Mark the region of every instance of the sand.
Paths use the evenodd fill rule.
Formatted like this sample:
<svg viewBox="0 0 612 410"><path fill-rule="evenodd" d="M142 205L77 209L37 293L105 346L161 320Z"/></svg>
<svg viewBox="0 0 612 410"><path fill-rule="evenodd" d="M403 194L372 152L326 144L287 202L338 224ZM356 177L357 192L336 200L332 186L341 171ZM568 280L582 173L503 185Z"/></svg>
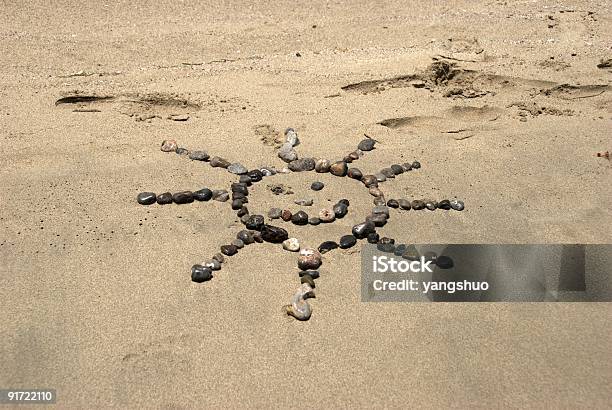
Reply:
<svg viewBox="0 0 612 410"><path fill-rule="evenodd" d="M380 233L412 243L607 243L611 242L610 161L595 154L611 150L611 71L596 65L611 57L611 6L607 1L435 2L312 2L97 2L35 1L4 3L0 15L0 317L0 387L56 388L60 408L339 407L609 408L612 382L610 304L472 304L360 303L359 247L325 255L310 322L297 322L281 312L298 283L295 257L271 245L250 246L231 259L210 283L193 284L189 276L190 266L214 255L242 226L225 203L143 208L134 201L137 192L229 187L230 174L159 151L161 140L174 137L182 147L204 150L250 166L282 164L269 142L287 127L295 127L301 139L300 155L337 158L353 150L366 132L380 143L358 163L368 173L391 164L419 159L424 167L383 186L388 198L459 197L467 203L465 212L398 213ZM275 196L261 183L250 194L250 212L266 212L272 205L300 209L292 201L307 196L315 199L313 210L346 196L352 202L348 217L329 226L290 228L291 234L310 247L344 234L370 211L372 199L358 183L328 175L304 174L279 175L268 181L290 185L295 195ZM455 76L438 84L424 81L434 61L454 63ZM76 94L113 97L100 102L54 105L59 98ZM316 178L327 185L320 193L307 189Z"/></svg>

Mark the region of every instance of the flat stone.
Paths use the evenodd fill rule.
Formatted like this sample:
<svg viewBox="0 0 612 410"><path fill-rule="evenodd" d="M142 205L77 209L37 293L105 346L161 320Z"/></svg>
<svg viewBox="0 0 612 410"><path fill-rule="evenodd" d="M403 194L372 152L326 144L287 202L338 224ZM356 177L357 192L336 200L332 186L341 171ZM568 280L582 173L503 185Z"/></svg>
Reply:
<svg viewBox="0 0 612 410"><path fill-rule="evenodd" d="M161 151L166 152L175 152L178 147L176 140L164 140L161 145Z"/></svg>
<svg viewBox="0 0 612 410"><path fill-rule="evenodd" d="M402 166L406 172L412 170L412 163L406 163L402 164Z"/></svg>
<svg viewBox="0 0 612 410"><path fill-rule="evenodd" d="M375 231L375 227L374 223L370 221L367 221L353 226L352 231L352 233L356 238L361 239L366 238L370 233L374 233Z"/></svg>
<svg viewBox="0 0 612 410"><path fill-rule="evenodd" d="M245 224L246 228L252 230L260 231L263 227L265 222L264 217L261 215L251 215Z"/></svg>
<svg viewBox="0 0 612 410"><path fill-rule="evenodd" d="M438 203L438 208L444 210L450 210L451 208L450 200L446 199L442 200Z"/></svg>
<svg viewBox="0 0 612 410"><path fill-rule="evenodd" d="M426 206L424 201L420 200L413 200L411 203L411 205L412 209L417 210L421 210L425 208Z"/></svg>
<svg viewBox="0 0 612 410"><path fill-rule="evenodd" d="M289 210L286 209L282 211L281 216L282 219L287 222L290 221L293 215Z"/></svg>
<svg viewBox="0 0 612 410"><path fill-rule="evenodd" d="M158 195L156 200L158 204L162 205L169 204L173 202L172 198L172 194L170 192L166 192L159 195Z"/></svg>
<svg viewBox="0 0 612 410"><path fill-rule="evenodd" d="M207 188L204 188L194 192L193 195L194 199L198 201L208 201L212 198L213 194L211 190Z"/></svg>
<svg viewBox="0 0 612 410"><path fill-rule="evenodd" d="M426 200L425 203L427 209L432 211L437 209L437 207L438 203L436 201L432 200Z"/></svg>
<svg viewBox="0 0 612 410"><path fill-rule="evenodd" d="M299 277L302 277L307 275L313 278L314 279L318 279L320 276L320 274L318 270L303 270L299 272L298 273Z"/></svg>
<svg viewBox="0 0 612 410"><path fill-rule="evenodd" d="M314 202L313 199L307 198L309 199L299 199L294 201L295 204L302 206L312 206Z"/></svg>
<svg viewBox="0 0 612 410"><path fill-rule="evenodd" d="M288 165L289 169L294 172L311 171L315 169L315 162L313 158L302 158L290 162Z"/></svg>
<svg viewBox="0 0 612 410"><path fill-rule="evenodd" d="M194 197L192 192L190 191L181 191L183 192L178 192L172 195L173 201L177 204L183 204L190 203L194 201Z"/></svg>
<svg viewBox="0 0 612 410"><path fill-rule="evenodd" d="M306 248L301 250L298 259L298 265L299 269L304 270L315 270L320 267L322 263L321 254L317 250L310 248Z"/></svg>
<svg viewBox="0 0 612 410"><path fill-rule="evenodd" d="M156 203L156 198L157 200L156 194L152 192L142 192L137 195L137 202L142 205L150 205Z"/></svg>
<svg viewBox="0 0 612 410"><path fill-rule="evenodd" d="M414 161L412 164L412 169L417 169L421 168L421 165L419 161Z"/></svg>
<svg viewBox="0 0 612 410"><path fill-rule="evenodd" d="M223 245L220 247L221 251L224 255L230 256L234 255L238 252L238 248L235 245L231 244L229 245Z"/></svg>
<svg viewBox="0 0 612 410"><path fill-rule="evenodd" d="M177 149L176 147L175 153L181 156L187 156L191 153L190 152L188 149L180 147L178 147Z"/></svg>
<svg viewBox="0 0 612 410"><path fill-rule="evenodd" d="M227 190L213 190L212 193L212 199L221 202L225 202L229 200L229 196L230 196Z"/></svg>
<svg viewBox="0 0 612 410"><path fill-rule="evenodd" d="M376 187L378 186L378 180L375 175L364 175L361 180L364 184L365 186L369 188L373 186Z"/></svg>
<svg viewBox="0 0 612 410"><path fill-rule="evenodd" d="M189 157L192 160L203 161L207 161L211 158L210 157L208 153L204 151L194 151L190 152Z"/></svg>
<svg viewBox="0 0 612 410"><path fill-rule="evenodd" d="M246 245L254 243L255 241L253 234L253 232L249 230L240 230L236 236L238 240L239 239Z"/></svg>
<svg viewBox="0 0 612 410"><path fill-rule="evenodd" d="M377 187L373 187L373 186L369 188L368 191L370 194L371 195L375 197L380 197L384 196L384 193Z"/></svg>
<svg viewBox="0 0 612 410"><path fill-rule="evenodd" d="M372 214L382 214L386 215L387 219L389 216L389 208L386 206L377 206L372 209Z"/></svg>
<svg viewBox="0 0 612 410"><path fill-rule="evenodd" d="M358 180L361 180L363 177L362 171L357 168L350 168L347 172L347 176L350 178Z"/></svg>
<svg viewBox="0 0 612 410"><path fill-rule="evenodd" d="M322 209L319 213L319 219L324 223L329 223L334 221L336 217L335 218L335 214L333 210L326 209Z"/></svg>
<svg viewBox="0 0 612 410"><path fill-rule="evenodd" d="M380 238L378 233L374 232L367 235L367 242L371 244L375 244L378 243L379 239Z"/></svg>
<svg viewBox="0 0 612 410"><path fill-rule="evenodd" d="M243 203L242 199L234 199L232 202L231 208L234 210L239 210L242 208L243 204Z"/></svg>
<svg viewBox="0 0 612 410"><path fill-rule="evenodd" d="M401 209L404 210L410 210L411 208L411 204L409 200L405 199L400 199L398 202Z"/></svg>
<svg viewBox="0 0 612 410"><path fill-rule="evenodd" d="M373 202L375 206L379 206L386 205L386 201L383 195L379 197L375 197Z"/></svg>
<svg viewBox="0 0 612 410"><path fill-rule="evenodd" d="M397 175L401 174L405 172L404 167L398 164L394 164L390 166L390 169Z"/></svg>
<svg viewBox="0 0 612 410"><path fill-rule="evenodd" d="M347 174L348 168L346 162L342 161L338 161L332 164L331 165L329 171L332 175L339 176L341 177L346 175Z"/></svg>
<svg viewBox="0 0 612 410"><path fill-rule="evenodd" d="M211 258L217 261L222 264L223 263L225 259L223 254L219 253L217 253Z"/></svg>
<svg viewBox="0 0 612 410"><path fill-rule="evenodd" d="M357 240L355 236L351 235L345 235L340 238L339 243L339 247L342 249L346 249L350 248L356 244Z"/></svg>
<svg viewBox="0 0 612 410"><path fill-rule="evenodd" d="M385 182L387 179L385 175L381 173L376 173L375 176L378 182Z"/></svg>
<svg viewBox="0 0 612 410"><path fill-rule="evenodd" d="M387 222L388 219L387 215L383 214L373 214L366 217L366 221L369 221L373 223L376 227L380 227L384 226Z"/></svg>
<svg viewBox="0 0 612 410"><path fill-rule="evenodd" d="M286 240L282 242L283 249L293 252L296 252L300 250L300 244L297 238L289 238Z"/></svg>
<svg viewBox="0 0 612 410"><path fill-rule="evenodd" d="M370 138L367 138L363 140L358 144L357 148L362 151L370 151L374 149L376 141Z"/></svg>
<svg viewBox="0 0 612 410"><path fill-rule="evenodd" d="M234 164L230 164L227 168L228 172L239 175L245 174L249 171L246 167L239 163L232 163Z"/></svg>
<svg viewBox="0 0 612 410"><path fill-rule="evenodd" d="M399 208L399 201L394 199L389 199L387 202L387 206L391 208Z"/></svg>
<svg viewBox="0 0 612 410"><path fill-rule="evenodd" d="M272 243L281 243L287 239L288 239L288 232L282 228L271 225L264 225L261 231L261 236L264 241Z"/></svg>
<svg viewBox="0 0 612 410"><path fill-rule="evenodd" d="M321 220L317 217L310 217L308 220L308 224L311 225L315 225L315 226L320 224L321 222Z"/></svg>
<svg viewBox="0 0 612 410"><path fill-rule="evenodd" d="M230 162L221 157L215 156L210 159L210 166L215 167L228 168L230 164Z"/></svg>
<svg viewBox="0 0 612 410"><path fill-rule="evenodd" d="M381 175L382 174L387 178L395 178L395 174L396 175L392 169L390 168L385 168L380 171Z"/></svg>
<svg viewBox="0 0 612 410"><path fill-rule="evenodd" d="M338 243L337 243L333 241L326 241L322 243L321 243L318 248L319 252L322 254L326 253L339 247Z"/></svg>
<svg viewBox="0 0 612 410"><path fill-rule="evenodd" d="M217 271L221 269L221 263L218 261L214 259L212 259L203 263L203 266L210 268L213 271Z"/></svg>
<svg viewBox="0 0 612 410"><path fill-rule="evenodd" d="M293 147L290 143L286 143L281 146L281 147L278 152L278 157L284 161L284 162L289 163L298 159L298 157L297 153L293 148Z"/></svg>
<svg viewBox="0 0 612 410"><path fill-rule="evenodd" d="M450 205L453 210L461 211L464 210L464 205L463 201L455 199L451 200L450 201Z"/></svg>
<svg viewBox="0 0 612 410"><path fill-rule="evenodd" d="M342 218L347 214L348 210L348 206L347 206L343 203L339 203L335 205L334 205L333 209L334 215L335 213L336 218Z"/></svg>
<svg viewBox="0 0 612 410"><path fill-rule="evenodd" d="M297 225L304 225L308 224L308 218L309 218L307 213L303 211L298 211L297 213L293 214L291 219L292 223L293 223Z"/></svg>
<svg viewBox="0 0 612 410"><path fill-rule="evenodd" d="M191 271L191 278L193 282L200 283L207 281L212 279L212 271L210 268L199 265L193 265Z"/></svg>
<svg viewBox="0 0 612 410"><path fill-rule="evenodd" d="M311 184L311 189L315 191L319 191L323 189L324 188L324 184L322 182L316 181Z"/></svg>
<svg viewBox="0 0 612 410"><path fill-rule="evenodd" d="M271 219L278 219L281 217L282 211L280 208L271 208L268 212L268 217Z"/></svg>

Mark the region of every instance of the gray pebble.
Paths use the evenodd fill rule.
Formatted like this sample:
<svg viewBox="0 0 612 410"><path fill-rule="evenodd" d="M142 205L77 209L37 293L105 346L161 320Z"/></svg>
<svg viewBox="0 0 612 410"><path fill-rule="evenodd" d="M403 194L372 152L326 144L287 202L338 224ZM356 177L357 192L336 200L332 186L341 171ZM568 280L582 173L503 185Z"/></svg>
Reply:
<svg viewBox="0 0 612 410"><path fill-rule="evenodd" d="M314 199L297 199L299 200L295 200L294 203L301 206L312 206L314 201L312 200Z"/></svg>
<svg viewBox="0 0 612 410"><path fill-rule="evenodd" d="M230 196L227 190L213 190L212 193L212 199L220 202L224 202L228 201Z"/></svg>
<svg viewBox="0 0 612 410"><path fill-rule="evenodd" d="M227 167L227 170L231 173L239 175L245 174L249 171L246 167L239 163L233 163Z"/></svg>
<svg viewBox="0 0 612 410"><path fill-rule="evenodd" d="M324 188L324 184L322 182L316 181L311 184L311 189L315 191L319 191L323 189Z"/></svg>
<svg viewBox="0 0 612 410"><path fill-rule="evenodd" d="M193 151L189 154L189 158L193 160L202 161L208 161L210 157L209 156L205 151Z"/></svg>
<svg viewBox="0 0 612 410"><path fill-rule="evenodd" d="M281 217L282 211L280 208L271 208L268 212L268 217L271 219L277 219Z"/></svg>

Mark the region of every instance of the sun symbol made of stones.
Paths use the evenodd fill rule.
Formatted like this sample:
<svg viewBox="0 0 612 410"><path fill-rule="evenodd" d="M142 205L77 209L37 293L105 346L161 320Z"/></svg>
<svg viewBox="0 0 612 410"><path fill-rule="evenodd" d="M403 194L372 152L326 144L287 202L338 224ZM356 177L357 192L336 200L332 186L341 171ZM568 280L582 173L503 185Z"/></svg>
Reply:
<svg viewBox="0 0 612 410"><path fill-rule="evenodd" d="M283 250L298 253L298 262L300 285L284 310L287 314L299 320L309 320L313 310L306 299L314 297L315 280L319 277L323 254L338 248L347 249L355 246L358 240L366 239L368 243L376 244L386 252L392 251L407 259L414 258L413 251L404 245L395 246L392 238L380 238L375 228L384 226L390 217L389 208L398 208L404 210L464 210L464 203L457 199L430 200L386 199L378 185L403 173L422 168L418 160L411 163L394 164L375 174L364 175L359 169L348 165L362 157L365 152L375 149L376 141L368 136L359 143L357 149L338 161L333 162L327 159L299 158L295 148L300 143L295 129L289 128L285 131L285 142L278 151L278 157L288 164L286 168L278 170L274 167L263 167L251 170L239 163L231 163L223 158L215 156L211 158L206 151L192 151L178 146L175 140L164 140L161 145L161 151L175 153L195 161L208 162L211 167L224 169L238 176L238 182L231 183L231 206L247 229L239 231L232 243L220 245L220 251L205 263L193 265L191 269L191 281L201 283L212 280L214 271L220 270L225 259L238 253L241 248L250 244L265 242L282 245ZM323 241L317 248L300 248L299 240L290 237L286 229L266 223L264 215L251 215L247 207L250 186L278 173L306 172L330 173L338 177L348 177L362 182L374 199L374 207L365 220L353 226L352 233L340 237L338 241ZM184 204L212 200L228 203L230 194L227 190L213 190L203 188L196 191L167 192L159 194L144 192L137 195L137 202L142 205ZM331 208L322 209L317 216L311 217L303 210L292 214L288 209L272 208L267 215L270 220L280 219L298 225L315 225L331 223L347 215L350 203L347 199L341 199ZM317 181L311 185L311 190L323 189L323 183Z"/></svg>

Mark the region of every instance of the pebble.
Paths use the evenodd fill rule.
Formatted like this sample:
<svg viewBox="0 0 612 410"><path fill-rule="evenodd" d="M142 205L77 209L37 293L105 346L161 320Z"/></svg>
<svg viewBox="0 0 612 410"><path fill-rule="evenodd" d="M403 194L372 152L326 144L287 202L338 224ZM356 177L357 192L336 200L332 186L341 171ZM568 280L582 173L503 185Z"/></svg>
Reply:
<svg viewBox="0 0 612 410"><path fill-rule="evenodd" d="M157 203L161 205L168 204L172 203L172 195L170 192L166 192L157 196Z"/></svg>
<svg viewBox="0 0 612 410"><path fill-rule="evenodd" d="M453 268L454 264L453 260L450 257L443 255L436 257L436 265L442 269L448 269Z"/></svg>
<svg viewBox="0 0 612 410"><path fill-rule="evenodd" d="M242 183L247 185L248 186L252 185L252 179L247 175L241 175L239 178L239 183Z"/></svg>
<svg viewBox="0 0 612 410"><path fill-rule="evenodd" d="M391 208L399 208L399 204L398 200L393 199L389 199L387 202L387 206Z"/></svg>
<svg viewBox="0 0 612 410"><path fill-rule="evenodd" d="M374 149L375 143L376 141L370 138L367 138L363 140L358 144L358 149L362 151L370 151Z"/></svg>
<svg viewBox="0 0 612 410"><path fill-rule="evenodd" d="M319 191L323 189L324 187L324 183L317 181L316 181L311 184L311 189L315 191Z"/></svg>
<svg viewBox="0 0 612 410"><path fill-rule="evenodd" d="M378 233L374 232L367 235L367 242L371 244L375 244L378 243L379 239L380 238Z"/></svg>
<svg viewBox="0 0 612 410"><path fill-rule="evenodd" d="M308 224L313 225L318 225L322 222L321 221L318 217L310 217L308 220Z"/></svg>
<svg viewBox="0 0 612 410"><path fill-rule="evenodd" d="M388 244L395 244L395 240L391 238L387 237L384 237L379 240L379 243Z"/></svg>
<svg viewBox="0 0 612 410"><path fill-rule="evenodd" d="M329 172L331 164L329 160L325 159L318 159L315 163L315 171L319 173L324 173Z"/></svg>
<svg viewBox="0 0 612 410"><path fill-rule="evenodd" d="M304 225L308 224L308 218L309 218L307 213L303 211L298 211L298 212L292 215L291 221L296 225Z"/></svg>
<svg viewBox="0 0 612 410"><path fill-rule="evenodd" d="M389 208L386 206L375 206L372 210L372 214L384 214L388 219L389 215Z"/></svg>
<svg viewBox="0 0 612 410"><path fill-rule="evenodd" d="M334 221L335 219L335 215L334 211L327 209L324 209L320 210L319 215L318 215L321 222L325 223L329 223Z"/></svg>
<svg viewBox="0 0 612 410"><path fill-rule="evenodd" d="M377 187L378 185L378 180L375 175L364 175L361 180L367 188L374 186Z"/></svg>
<svg viewBox="0 0 612 410"><path fill-rule="evenodd" d="M406 251L407 247L408 246L404 244L400 244L398 245L397 245L394 251L394 254L397 256L402 256L405 251Z"/></svg>
<svg viewBox="0 0 612 410"><path fill-rule="evenodd" d="M257 231L253 232L253 237L255 241L255 242L260 243L264 242L263 241L262 234L260 231Z"/></svg>
<svg viewBox="0 0 612 410"><path fill-rule="evenodd" d="M306 274L300 277L300 282L303 284L307 284L312 288L314 289L315 287L315 282L313 278L309 275Z"/></svg>
<svg viewBox="0 0 612 410"><path fill-rule="evenodd" d="M420 255L415 246L413 245L409 245L402 255L402 258L413 261L416 261L420 259Z"/></svg>
<svg viewBox="0 0 612 410"><path fill-rule="evenodd" d="M352 231L352 233L356 238L361 239L366 238L370 233L374 233L375 231L375 227L374 223L370 221L367 221L353 226Z"/></svg>
<svg viewBox="0 0 612 410"><path fill-rule="evenodd" d="M337 202L340 203L344 204L348 207L350 204L349 200L347 199L342 199Z"/></svg>
<svg viewBox="0 0 612 410"><path fill-rule="evenodd" d="M395 245L391 243L382 243L380 240L379 243L377 245L377 249L382 252L393 253L395 249Z"/></svg>
<svg viewBox="0 0 612 410"><path fill-rule="evenodd" d="M212 199L221 202L225 202L230 199L229 198L229 194L227 190L213 190L212 193Z"/></svg>
<svg viewBox="0 0 612 410"><path fill-rule="evenodd" d="M222 245L220 248L221 252L225 255L230 256L234 255L238 252L238 248L235 245L231 244L229 245Z"/></svg>
<svg viewBox="0 0 612 410"><path fill-rule="evenodd" d="M308 283L302 283L300 287L292 297L290 305L285 306L286 312L289 315L301 321L305 321L310 319L312 313L312 309L306 300L307 298L312 297L313 293L312 289Z"/></svg>
<svg viewBox="0 0 612 410"><path fill-rule="evenodd" d="M185 148L180 147L175 150L176 154L183 156L188 156L190 152L189 150Z"/></svg>
<svg viewBox="0 0 612 410"><path fill-rule="evenodd" d="M230 162L220 157L216 156L210 159L210 165L213 167L229 168Z"/></svg>
<svg viewBox="0 0 612 410"><path fill-rule="evenodd" d="M326 253L339 247L338 243L337 243L333 241L326 241L322 243L321 243L318 248L319 252L322 254Z"/></svg>
<svg viewBox="0 0 612 410"><path fill-rule="evenodd" d="M311 171L315 169L315 162L313 158L301 158L290 162L288 166L289 169L294 172Z"/></svg>
<svg viewBox="0 0 612 410"><path fill-rule="evenodd" d="M342 249L346 249L350 248L356 244L357 240L355 236L351 235L345 235L340 238L339 243L339 247Z"/></svg>
<svg viewBox="0 0 612 410"><path fill-rule="evenodd" d="M164 140L161 145L161 151L166 152L175 152L178 147L176 140Z"/></svg>
<svg viewBox="0 0 612 410"><path fill-rule="evenodd" d="M284 161L284 162L289 163L298 159L298 157L297 153L293 148L293 147L290 143L286 143L281 146L281 147L278 152L278 157Z"/></svg>
<svg viewBox="0 0 612 410"><path fill-rule="evenodd" d="M454 199L450 201L450 204L451 208L458 211L462 211L464 208L464 203L460 200Z"/></svg>
<svg viewBox="0 0 612 410"><path fill-rule="evenodd" d="M381 173L376 173L375 176L378 182L385 182L387 178L386 177L385 175Z"/></svg>
<svg viewBox="0 0 612 410"><path fill-rule="evenodd" d="M399 201L399 205L402 210L410 210L411 208L411 202L406 199L400 199Z"/></svg>
<svg viewBox="0 0 612 410"><path fill-rule="evenodd" d="M189 155L190 160L204 161L208 161L210 157L208 153L204 151L192 151Z"/></svg>
<svg viewBox="0 0 612 410"><path fill-rule="evenodd" d="M194 192L193 195L194 199L198 201L208 201L212 198L213 194L211 190L207 188L204 188Z"/></svg>
<svg viewBox="0 0 612 410"><path fill-rule="evenodd" d="M282 211L280 208L271 208L268 212L268 217L271 219L278 219L281 217Z"/></svg>
<svg viewBox="0 0 612 410"><path fill-rule="evenodd" d="M265 221L263 216L261 215L251 215L247 221L245 225L247 229L259 231L263 228Z"/></svg>
<svg viewBox="0 0 612 410"><path fill-rule="evenodd" d="M349 156L351 155L346 155L348 156L343 157L342 161L348 164L353 162L353 159Z"/></svg>
<svg viewBox="0 0 612 410"><path fill-rule="evenodd" d="M377 187L370 187L368 190L369 194L375 197L380 197L384 196L384 193Z"/></svg>
<svg viewBox="0 0 612 410"><path fill-rule="evenodd" d="M371 221L376 227L380 227L384 226L387 222L388 218L385 214L373 214L367 217L366 216L366 221Z"/></svg>
<svg viewBox="0 0 612 410"><path fill-rule="evenodd" d="M412 169L417 169L421 168L421 166L420 162L416 161L415 160L412 164Z"/></svg>
<svg viewBox="0 0 612 410"><path fill-rule="evenodd" d="M236 237L242 241L245 245L251 244L255 242L255 240L252 232L248 230L242 230L237 233Z"/></svg>
<svg viewBox="0 0 612 410"><path fill-rule="evenodd" d="M291 146L296 146L299 144L299 140L298 136L296 132L293 128L287 128L285 131L285 137L286 143L291 144Z"/></svg>
<svg viewBox="0 0 612 410"><path fill-rule="evenodd" d="M337 219L338 218L342 218L346 215L348 211L348 206L345 204L340 202L333 206L333 211Z"/></svg>
<svg viewBox="0 0 612 410"><path fill-rule="evenodd" d="M192 192L190 191L184 191L173 194L172 198L174 203L179 204L183 204L190 203L194 201L194 197Z"/></svg>
<svg viewBox="0 0 612 410"><path fill-rule="evenodd" d="M282 228L271 225L264 225L261 231L261 236L264 241L272 243L281 243L287 239L288 239L288 232Z"/></svg>
<svg viewBox="0 0 612 410"><path fill-rule="evenodd" d="M223 263L225 259L223 255L224 254L218 253L211 258L215 260L216 260L220 263Z"/></svg>
<svg viewBox="0 0 612 410"><path fill-rule="evenodd" d="M221 263L218 261L214 259L212 259L203 263L203 266L206 267L210 268L213 271L217 271L221 269Z"/></svg>
<svg viewBox="0 0 612 410"><path fill-rule="evenodd" d="M300 244L297 238L290 238L282 242L283 249L293 252L298 252L300 248Z"/></svg>
<svg viewBox="0 0 612 410"><path fill-rule="evenodd" d="M227 168L228 172L239 175L245 174L249 171L246 167L239 163L232 163L234 164L230 164Z"/></svg>
<svg viewBox="0 0 612 410"><path fill-rule="evenodd" d="M373 202L375 206L377 206L386 205L386 201L383 195L379 197L375 197L374 201Z"/></svg>
<svg viewBox="0 0 612 410"><path fill-rule="evenodd" d="M443 199L445 200L441 200L438 204L438 208L444 210L449 210L451 209L451 205L449 200L447 199Z"/></svg>
<svg viewBox="0 0 612 410"><path fill-rule="evenodd" d="M294 201L295 204L302 206L312 206L314 201L313 200L313 199L308 198L310 199L299 199Z"/></svg>
<svg viewBox="0 0 612 410"><path fill-rule="evenodd" d="M411 203L411 205L412 209L417 210L421 210L425 208L426 206L424 201L420 200L413 200Z"/></svg>
<svg viewBox="0 0 612 410"><path fill-rule="evenodd" d="M395 178L395 172L390 168L385 168L380 171L381 175L382 174L387 178Z"/></svg>
<svg viewBox="0 0 612 410"><path fill-rule="evenodd" d="M249 171L248 171L247 175L251 180L253 182L258 182L262 180L264 176L263 172L257 169Z"/></svg>
<svg viewBox="0 0 612 410"><path fill-rule="evenodd" d="M313 279L318 279L320 276L320 274L318 270L303 270L299 272L298 273L299 277L302 277L307 275L309 276Z"/></svg>
<svg viewBox="0 0 612 410"><path fill-rule="evenodd" d="M249 214L249 211L247 207L245 206L243 206L238 210L237 215L239 218L241 217Z"/></svg>
<svg viewBox="0 0 612 410"><path fill-rule="evenodd" d="M411 171L412 169L412 164L410 163L406 163L402 164L402 165L405 171Z"/></svg>
<svg viewBox="0 0 612 410"><path fill-rule="evenodd" d="M394 164L390 166L390 169L397 175L401 174L405 172L404 168L400 165L398 164Z"/></svg>
<svg viewBox="0 0 612 410"><path fill-rule="evenodd" d="M315 270L319 268L322 263L321 254L317 250L310 248L305 248L300 251L298 258L298 268L302 270Z"/></svg>
<svg viewBox="0 0 612 410"><path fill-rule="evenodd" d="M155 193L151 192L142 192L137 195L137 202L142 205L150 205L155 203L157 198Z"/></svg>
<svg viewBox="0 0 612 410"><path fill-rule="evenodd" d="M248 202L247 195L241 192L232 192L232 199L242 199L246 200L244 201L245 203Z"/></svg>
<svg viewBox="0 0 612 410"><path fill-rule="evenodd" d="M346 162L342 161L337 161L330 166L329 170L332 175L343 177L347 174L348 168Z"/></svg>
<svg viewBox="0 0 612 410"><path fill-rule="evenodd" d="M231 208L234 210L239 210L242 208L243 204L243 203L242 199L234 199L232 202Z"/></svg>
<svg viewBox="0 0 612 410"><path fill-rule="evenodd" d="M191 272L191 278L193 282L200 283L207 281L212 279L212 271L209 267L205 267L201 265L192 265Z"/></svg>
<svg viewBox="0 0 612 410"><path fill-rule="evenodd" d="M247 184L243 183L232 183L231 186L231 191L235 193L241 193L245 195L248 195L248 189Z"/></svg>
<svg viewBox="0 0 612 410"><path fill-rule="evenodd" d="M432 200L426 200L425 203L427 209L432 211L437 209L437 207L438 203L436 201Z"/></svg>
<svg viewBox="0 0 612 410"><path fill-rule="evenodd" d="M287 222L290 221L293 215L292 215L291 211L285 209L285 210L282 211L281 216L282 219Z"/></svg>
<svg viewBox="0 0 612 410"><path fill-rule="evenodd" d="M359 159L362 155L361 153L361 155L356 151L352 151L348 156L350 159L355 160Z"/></svg>
<svg viewBox="0 0 612 410"><path fill-rule="evenodd" d="M266 168L261 168L260 171L261 172L263 176L269 177L270 176L275 175L276 172L274 170Z"/></svg>
<svg viewBox="0 0 612 410"><path fill-rule="evenodd" d="M244 224L246 224L250 217L251 216L247 213L245 214L240 217L240 221Z"/></svg>
<svg viewBox="0 0 612 410"><path fill-rule="evenodd" d="M363 176L362 171L357 168L350 168L347 172L347 176L350 178L358 180L361 180Z"/></svg>

